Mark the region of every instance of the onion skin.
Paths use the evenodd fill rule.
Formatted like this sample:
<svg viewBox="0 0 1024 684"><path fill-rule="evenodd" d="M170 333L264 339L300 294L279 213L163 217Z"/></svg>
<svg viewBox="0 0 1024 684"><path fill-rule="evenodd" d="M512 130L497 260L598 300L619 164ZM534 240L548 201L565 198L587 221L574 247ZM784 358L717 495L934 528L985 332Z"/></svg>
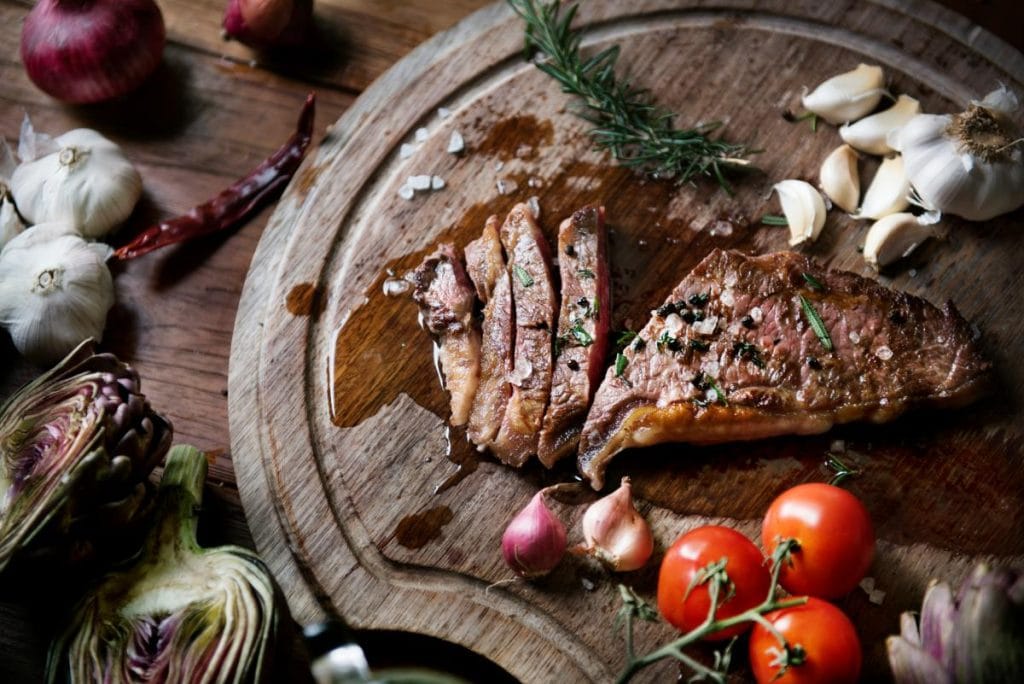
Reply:
<svg viewBox="0 0 1024 684"><path fill-rule="evenodd" d="M153 0L40 0L26 18L21 32L21 58L29 77L37 87L59 100L74 104L96 103L118 97L134 90L146 80L160 64L166 39L165 27L161 11Z"/></svg>
<svg viewBox="0 0 1024 684"><path fill-rule="evenodd" d="M313 0L229 0L224 16L223 25L225 36L255 48L281 47L299 45L305 41L312 23Z"/></svg>

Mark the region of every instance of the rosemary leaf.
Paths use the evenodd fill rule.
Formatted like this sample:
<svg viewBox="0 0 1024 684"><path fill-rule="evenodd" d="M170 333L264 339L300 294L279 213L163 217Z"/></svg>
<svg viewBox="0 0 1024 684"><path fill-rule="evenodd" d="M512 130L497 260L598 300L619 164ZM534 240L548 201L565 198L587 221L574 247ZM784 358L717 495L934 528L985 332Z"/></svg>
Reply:
<svg viewBox="0 0 1024 684"><path fill-rule="evenodd" d="M557 82L564 92L578 98L582 106L577 114L592 125L591 138L597 147L610 153L620 164L639 169L659 178L672 179L681 184L702 176L714 180L729 193L730 188L722 171L747 167L749 162L741 157L750 153L747 147L707 137L721 124L715 123L700 125L691 129L678 129L673 125L674 114L655 103L650 92L616 76L615 69L619 54L619 46L613 46L585 59L580 55L582 34L570 27L577 10L575 3L564 10L558 0L543 2L539 0L507 0L509 5L525 22L525 45L528 59L539 53L544 57L534 61L537 68Z"/></svg>
<svg viewBox="0 0 1024 684"><path fill-rule="evenodd" d="M583 327L582 322L576 322L572 328L570 328L569 332L581 346L586 347L590 346L593 342L593 338Z"/></svg>
<svg viewBox="0 0 1024 684"><path fill-rule="evenodd" d="M631 344L637 337L637 332L630 330L625 330L618 332L615 342L615 347L617 351L621 351Z"/></svg>
<svg viewBox="0 0 1024 684"><path fill-rule="evenodd" d="M589 269L583 268L577 270L577 275L581 278L587 279L591 279L595 278L594 272Z"/></svg>
<svg viewBox="0 0 1024 684"><path fill-rule="evenodd" d="M628 360L626 356L620 352L616 355L615 364L615 377L621 377L625 369L628 364Z"/></svg>
<svg viewBox="0 0 1024 684"><path fill-rule="evenodd" d="M804 314L825 350L831 352L834 348L833 342L826 327L820 316L811 303L803 295L799 295L801 306Z"/></svg>
<svg viewBox="0 0 1024 684"><path fill-rule="evenodd" d="M535 283L532 277L525 269L518 265L513 265L513 271L519 281L524 288L532 286Z"/></svg>
<svg viewBox="0 0 1024 684"><path fill-rule="evenodd" d="M772 215L766 215L761 218L761 222L763 225L780 226L788 226L788 221L784 216Z"/></svg>
<svg viewBox="0 0 1024 684"><path fill-rule="evenodd" d="M825 292L825 287L819 280L809 273L803 271L802 276L804 280L808 285L811 289L820 292Z"/></svg>

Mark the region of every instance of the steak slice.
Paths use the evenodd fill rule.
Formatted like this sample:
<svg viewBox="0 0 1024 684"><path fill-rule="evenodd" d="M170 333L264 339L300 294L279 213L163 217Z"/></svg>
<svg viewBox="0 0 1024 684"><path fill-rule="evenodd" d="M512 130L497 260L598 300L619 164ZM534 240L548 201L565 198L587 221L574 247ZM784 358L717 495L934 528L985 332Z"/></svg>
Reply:
<svg viewBox="0 0 1024 684"><path fill-rule="evenodd" d="M475 292L459 256L451 244L441 244L437 251L426 258L413 274L414 291L413 298L420 307L423 324L435 336L438 360L446 388L450 394L451 424L456 427L467 423L479 380L481 345L481 335L473 320Z"/></svg>
<svg viewBox="0 0 1024 684"><path fill-rule="evenodd" d="M950 303L940 310L923 299L884 288L874 281L848 272L826 271L801 255L786 252L754 257L716 249L685 277L625 352L628 364L620 378L610 369L597 392L581 437L578 468L596 489L602 487L604 471L610 459L622 449L671 441L705 444L762 438L789 433L809 434L827 431L833 424L861 420L885 423L913 406L958 406L974 400L986 387L990 365L981 356L968 325ZM816 311L832 345L831 352L810 323Z"/></svg>
<svg viewBox="0 0 1024 684"><path fill-rule="evenodd" d="M512 299L512 288L498 233L499 219L494 216L488 219L481 237L466 247L467 266L478 293L485 303L482 330L481 370L479 385L470 415L467 436L481 451L490 447L498 433L511 392L508 377L512 370L515 334L515 323Z"/></svg>
<svg viewBox="0 0 1024 684"><path fill-rule="evenodd" d="M500 236L508 258L508 274L511 284L515 323L513 368L508 378L512 391L498 432L490 450L504 463L519 467L537 452L538 438L549 396L552 374L552 333L555 324L556 308L555 288L550 267L550 248L527 205L521 203L514 206L501 227Z"/></svg>
<svg viewBox="0 0 1024 684"><path fill-rule="evenodd" d="M487 220L481 236L468 244L465 248L466 264L468 273L476 289L477 295L481 302L485 305L490 301L492 294L501 274L506 270L506 264L499 235L500 221L497 216L490 216Z"/></svg>
<svg viewBox="0 0 1024 684"><path fill-rule="evenodd" d="M538 444L538 458L548 468L565 456L575 453L590 402L602 377L607 350L611 314L610 279L607 258L607 242L603 207L586 207L577 211L559 226L558 253L562 291L555 359L550 397Z"/></svg>

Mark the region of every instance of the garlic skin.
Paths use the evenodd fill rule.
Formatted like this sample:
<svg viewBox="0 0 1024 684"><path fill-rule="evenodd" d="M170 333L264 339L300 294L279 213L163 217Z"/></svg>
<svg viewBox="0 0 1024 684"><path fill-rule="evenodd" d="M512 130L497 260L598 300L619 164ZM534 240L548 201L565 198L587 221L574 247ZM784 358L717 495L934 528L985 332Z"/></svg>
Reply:
<svg viewBox="0 0 1024 684"><path fill-rule="evenodd" d="M0 253L0 324L7 329L18 351L35 364L48 365L60 360L86 338L100 339L108 313L114 302L113 279L105 262L112 252L108 245L84 241L70 224L57 222L33 226L12 239Z"/></svg>
<svg viewBox="0 0 1024 684"><path fill-rule="evenodd" d="M852 121L862 117L874 109L886 91L884 87L884 75L881 67L863 64L859 64L857 68L826 80L809 93L805 93L802 98L803 107L834 125Z"/></svg>
<svg viewBox="0 0 1024 684"><path fill-rule="evenodd" d="M1019 131L1014 130L1008 116L1020 107L1016 95L1002 87L981 101L972 103L965 112L954 115L917 115L904 125L894 137L894 146L901 151L905 160L907 177L925 207L974 221L984 221L1024 206L1024 154Z"/></svg>
<svg viewBox="0 0 1024 684"><path fill-rule="evenodd" d="M647 522L634 506L630 479L624 476L618 489L591 505L584 514L582 524L585 543L581 550L597 559L616 572L632 571L642 568L651 557L654 547L653 536Z"/></svg>
<svg viewBox="0 0 1024 684"><path fill-rule="evenodd" d="M23 231L25 227L18 214L11 198L9 188L10 177L17 165L12 152L5 139L0 136L0 250L12 238Z"/></svg>
<svg viewBox="0 0 1024 684"><path fill-rule="evenodd" d="M855 123L842 126L839 130L840 137L847 143L859 151L882 156L894 151L888 142L889 135L903 126L920 112L920 105L917 100L906 95L900 95L895 104L886 110L859 120Z"/></svg>
<svg viewBox="0 0 1024 684"><path fill-rule="evenodd" d="M60 221L70 222L83 237L94 239L102 238L127 219L141 196L142 182L140 175L116 144L91 129L75 129L52 140L35 133L29 122L22 130L22 141L19 148L23 162L15 170L11 179L11 192L21 213L31 224Z"/></svg>
<svg viewBox="0 0 1024 684"><path fill-rule="evenodd" d="M860 182L857 168L858 154L850 145L845 144L840 146L827 156L821 166L819 175L821 187L824 193L834 204L848 213L856 212L860 197Z"/></svg>
<svg viewBox="0 0 1024 684"><path fill-rule="evenodd" d="M827 210L822 196L815 188L805 181L791 179L778 182L771 189L779 195L781 206L790 230L789 246L796 246L805 242L817 240L824 225Z"/></svg>
<svg viewBox="0 0 1024 684"><path fill-rule="evenodd" d="M883 160L872 181L865 193L861 207L855 218L876 220L895 213L905 210L909 205L910 184L904 170L904 162L902 156L897 155Z"/></svg>
<svg viewBox="0 0 1024 684"><path fill-rule="evenodd" d="M903 212L889 215L877 221L869 228L865 241L863 252L864 259L873 269L878 270L909 255L922 243L932 237L937 237L940 231L936 228L934 217L917 217L912 214Z"/></svg>

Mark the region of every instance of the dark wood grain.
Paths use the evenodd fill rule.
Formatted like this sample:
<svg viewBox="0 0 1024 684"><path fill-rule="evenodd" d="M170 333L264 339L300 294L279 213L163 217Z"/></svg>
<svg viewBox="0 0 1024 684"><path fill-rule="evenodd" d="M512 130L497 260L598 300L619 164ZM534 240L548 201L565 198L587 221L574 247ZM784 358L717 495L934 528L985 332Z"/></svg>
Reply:
<svg viewBox="0 0 1024 684"><path fill-rule="evenodd" d="M224 3L219 0L161 0L170 38L163 65L154 78L136 93L117 102L93 107L65 107L34 88L25 75L18 57L18 31L31 2L4 0L0 5L0 133L15 141L23 114L27 111L41 131L58 132L81 125L96 128L123 145L144 176L146 196L124 231L128 232L189 208L252 167L288 135L305 92L319 91L318 138L372 81L423 40L487 3L482 0L400 2L368 0L318 0L318 35L311 44L296 52L261 55L220 38L219 24ZM269 209L230 235L218 236L130 263L116 274L118 303L111 315L104 347L135 363L143 378L143 388L155 406L173 420L179 441L188 441L215 454L201 530L204 542L253 544L236 488L228 430L228 355L243 281L269 215ZM14 682L40 682L50 626L61 608L39 598L51 593L51 586L12 587L0 597L0 680ZM1024 45L1024 7L1014 2L952 2L972 18L1021 49ZM17 360L6 338L0 338L0 397L38 372ZM467 213L468 220L486 211L479 207ZM703 510L712 511L715 502L707 501ZM746 471L735 469L740 482Z"/></svg>

